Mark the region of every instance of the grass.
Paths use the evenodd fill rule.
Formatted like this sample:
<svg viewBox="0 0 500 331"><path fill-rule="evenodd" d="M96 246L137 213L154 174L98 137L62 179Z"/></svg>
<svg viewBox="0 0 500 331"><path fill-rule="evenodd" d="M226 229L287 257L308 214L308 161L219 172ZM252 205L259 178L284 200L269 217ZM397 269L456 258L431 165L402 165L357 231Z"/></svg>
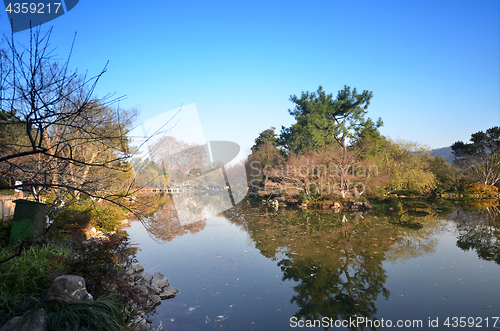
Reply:
<svg viewBox="0 0 500 331"><path fill-rule="evenodd" d="M47 313L48 330L97 330L110 331L127 329L127 314L123 304L117 296L105 296L93 301L65 303L45 300L51 281L59 272L63 272L67 266L64 265L65 261L63 257L69 253L69 248L57 243L52 243L32 246L23 251L21 255L0 265L0 327L13 317L22 315L27 312L43 308ZM7 247L0 252L0 259L8 257L16 252L16 247Z"/></svg>
<svg viewBox="0 0 500 331"><path fill-rule="evenodd" d="M43 307L41 297L48 288L49 284L50 272L59 267L57 261L54 257L65 255L69 250L55 243L50 244L36 245L24 250L21 255L6 262L0 264L0 325L2 325L10 319L15 316L21 315L25 312ZM17 253L17 246L11 246L3 249L0 253L0 260L7 258Z"/></svg>
<svg viewBox="0 0 500 331"><path fill-rule="evenodd" d="M13 317L22 315L29 311L35 311L42 308L47 312L47 326L49 330L68 331L112 331L127 330L127 325L123 308L118 299L111 297L105 297L92 301L85 301L66 303L45 301L33 296L18 295L8 298L3 292L0 296L0 326L4 324Z"/></svg>
<svg viewBox="0 0 500 331"><path fill-rule="evenodd" d="M86 301L67 303L57 303L48 305L47 324L49 330L68 331L80 330L81 331L118 331L122 330L126 327L126 323L124 319L123 309L118 299L111 297L106 297L91 301Z"/></svg>
<svg viewBox="0 0 500 331"><path fill-rule="evenodd" d="M48 271L57 268L57 261L53 257L66 255L69 250L55 243L51 243L38 246L33 246L23 251L20 256L0 264L0 292L9 297L13 297L20 294L40 295L47 287ZM0 260L4 259L11 256L17 252L17 247L9 247L3 249L0 253Z"/></svg>
<svg viewBox="0 0 500 331"><path fill-rule="evenodd" d="M34 310L45 307L43 303L38 297L22 294L18 294L14 296L9 297L4 293L0 292L0 327L13 317L22 315L30 310Z"/></svg>

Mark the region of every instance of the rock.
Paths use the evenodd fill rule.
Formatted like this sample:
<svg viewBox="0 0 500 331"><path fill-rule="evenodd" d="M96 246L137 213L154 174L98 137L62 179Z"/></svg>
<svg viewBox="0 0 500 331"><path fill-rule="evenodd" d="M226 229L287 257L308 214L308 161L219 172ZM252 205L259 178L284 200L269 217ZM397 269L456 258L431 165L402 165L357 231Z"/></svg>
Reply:
<svg viewBox="0 0 500 331"><path fill-rule="evenodd" d="M141 317L139 317L137 318L132 320L130 324L129 325L134 328L132 329L135 331L147 331L151 329L151 324L146 321L147 320ZM135 328L134 326L135 324Z"/></svg>
<svg viewBox="0 0 500 331"><path fill-rule="evenodd" d="M164 275L158 272L157 271L154 275L152 280L151 281L151 286L159 291L165 287L169 286L169 282L168 278Z"/></svg>
<svg viewBox="0 0 500 331"><path fill-rule="evenodd" d="M14 330L19 331L47 331L48 329L46 323L47 318L45 310L41 309L29 312L23 316L19 316L15 317L10 320L0 328L0 331L10 331Z"/></svg>
<svg viewBox="0 0 500 331"><path fill-rule="evenodd" d="M142 294L146 296L147 294L148 296L148 286L147 286L140 284L138 286L137 284L137 288L141 291Z"/></svg>
<svg viewBox="0 0 500 331"><path fill-rule="evenodd" d="M152 295L151 297L150 295L150 300L152 304L152 306L156 306L160 304L161 302L161 297L158 295Z"/></svg>
<svg viewBox="0 0 500 331"><path fill-rule="evenodd" d="M159 295L162 300L171 298L175 297L176 294L180 292L172 286L168 286L164 288L163 288Z"/></svg>
<svg viewBox="0 0 500 331"><path fill-rule="evenodd" d="M153 277L152 275L148 273L144 273L142 279L139 280L138 283L143 285L150 286L151 286L152 281Z"/></svg>
<svg viewBox="0 0 500 331"><path fill-rule="evenodd" d="M150 286L146 286L146 287L148 291L148 295L150 296L154 296L160 293L161 289L160 291L158 288Z"/></svg>
<svg viewBox="0 0 500 331"><path fill-rule="evenodd" d="M144 267L139 263L137 262L133 262L133 264L132 262L128 268L127 267L126 274L130 275L139 273L143 271L144 271Z"/></svg>
<svg viewBox="0 0 500 331"><path fill-rule="evenodd" d="M52 284L49 290L48 296L48 300L59 300L69 302L76 301L89 300L93 300L92 296L87 292L84 278L79 276L69 275L63 275L56 278Z"/></svg>
<svg viewBox="0 0 500 331"><path fill-rule="evenodd" d="M131 276L131 277L134 282L138 282L138 283L144 278L145 274L141 272L140 273L134 274L129 275Z"/></svg>

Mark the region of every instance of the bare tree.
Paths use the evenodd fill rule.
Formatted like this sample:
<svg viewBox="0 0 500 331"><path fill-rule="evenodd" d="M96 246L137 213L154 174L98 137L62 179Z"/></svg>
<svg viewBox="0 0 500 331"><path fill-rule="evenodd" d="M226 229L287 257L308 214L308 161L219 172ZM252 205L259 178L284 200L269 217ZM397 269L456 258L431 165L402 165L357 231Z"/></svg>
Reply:
<svg viewBox="0 0 500 331"><path fill-rule="evenodd" d="M82 193L92 197L113 201L130 193L130 185L119 189L115 183L131 183L117 179L131 172L127 163L130 156L128 146L127 131L130 127L134 114L122 111L115 106L120 99L112 95L96 98L93 92L98 81L106 71L106 66L97 76L89 77L69 68L69 57L62 65L56 61L54 52L49 43L51 30L43 34L38 29L30 32L29 46L23 46L16 43L13 37L7 41L8 49L0 54L0 112L6 120L0 121L0 129L7 126L19 135L3 141L0 147L0 168L4 175L8 174L32 188L33 195L39 200L41 192L50 190L55 194L56 202L64 200L69 196L76 198ZM20 187L4 180L0 185L0 189L10 189Z"/></svg>

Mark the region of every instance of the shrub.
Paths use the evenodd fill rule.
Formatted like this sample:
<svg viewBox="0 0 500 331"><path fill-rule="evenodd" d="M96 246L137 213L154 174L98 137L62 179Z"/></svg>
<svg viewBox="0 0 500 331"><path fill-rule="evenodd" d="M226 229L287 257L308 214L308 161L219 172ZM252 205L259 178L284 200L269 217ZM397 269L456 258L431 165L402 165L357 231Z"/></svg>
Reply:
<svg viewBox="0 0 500 331"><path fill-rule="evenodd" d="M104 232L109 232L119 227L122 220L124 219L125 213L122 209L116 206L106 206L94 204L87 200L72 204L63 209L55 218L55 221L67 229L82 229L90 226L95 228Z"/></svg>
<svg viewBox="0 0 500 331"><path fill-rule="evenodd" d="M107 235L103 238L93 238L83 241L76 237L71 241L72 255L68 257L65 273L81 276L85 278L87 290L95 297L115 293L125 306L131 306L134 304L146 308L146 299L135 285L131 284L129 279L125 272L127 266L135 260L135 253L138 248L132 247L128 237L121 234L115 234L111 235Z"/></svg>
<svg viewBox="0 0 500 331"><path fill-rule="evenodd" d="M476 183L472 183L474 184L471 184L469 189L468 192L474 194L493 195L498 193L498 189L497 187L484 184Z"/></svg>

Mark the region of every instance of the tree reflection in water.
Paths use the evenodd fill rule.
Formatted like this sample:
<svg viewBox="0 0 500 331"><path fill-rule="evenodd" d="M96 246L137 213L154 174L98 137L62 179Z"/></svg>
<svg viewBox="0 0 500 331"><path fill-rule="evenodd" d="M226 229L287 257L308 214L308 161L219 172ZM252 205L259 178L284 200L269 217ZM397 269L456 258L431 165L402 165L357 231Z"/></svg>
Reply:
<svg viewBox="0 0 500 331"><path fill-rule="evenodd" d="M256 209L240 206L224 213L228 219L245 227L263 255L277 261L283 273L282 280L292 280L298 283L294 288L295 294L290 301L300 308L293 316L310 320L325 317L342 320L358 317L365 317L372 320L377 319L376 299L381 295L388 300L391 291L384 287L387 277L382 263L388 259L392 261L414 257L433 251L436 243L432 237L432 228L436 226L435 215L431 214L411 216L406 222L418 222L421 226L414 228L399 224L399 216L389 217L381 217L359 214L336 214L328 212L302 211L281 211L277 212L262 208Z"/></svg>
<svg viewBox="0 0 500 331"><path fill-rule="evenodd" d="M449 218L456 222L459 233L457 237L457 246L465 251L470 250L476 251L478 257L484 260L491 260L500 265L500 217L499 200L494 200L483 200L478 203L462 206L462 208L455 210Z"/></svg>
<svg viewBox="0 0 500 331"><path fill-rule="evenodd" d="M180 222L176 210L174 203L171 197L167 196L166 202L162 208L157 210L155 214L143 221L149 233L156 239L162 241L171 241L178 236L182 236L188 233L197 233L205 228L206 223L206 219L202 219L196 218L196 221L190 222Z"/></svg>

